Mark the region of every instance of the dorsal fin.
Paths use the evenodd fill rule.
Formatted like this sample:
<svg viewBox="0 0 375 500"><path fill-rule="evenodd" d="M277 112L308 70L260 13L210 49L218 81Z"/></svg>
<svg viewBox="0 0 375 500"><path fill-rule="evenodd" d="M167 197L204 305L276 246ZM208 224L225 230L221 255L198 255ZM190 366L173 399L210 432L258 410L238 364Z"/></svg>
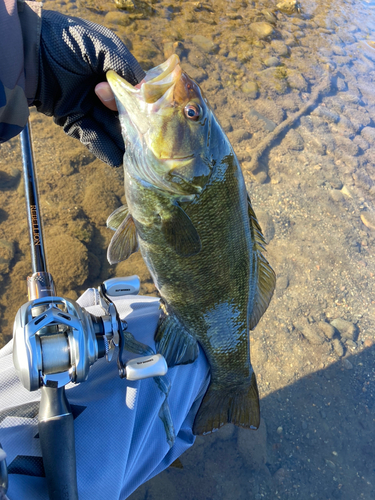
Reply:
<svg viewBox="0 0 375 500"><path fill-rule="evenodd" d="M266 243L252 206L248 195L248 212L250 225L250 229L253 242L253 259L256 259L257 279L256 289L254 299L254 303L249 323L250 330L252 330L257 324L267 308L272 297L274 290L276 281L276 277L275 273L262 253L265 249Z"/></svg>

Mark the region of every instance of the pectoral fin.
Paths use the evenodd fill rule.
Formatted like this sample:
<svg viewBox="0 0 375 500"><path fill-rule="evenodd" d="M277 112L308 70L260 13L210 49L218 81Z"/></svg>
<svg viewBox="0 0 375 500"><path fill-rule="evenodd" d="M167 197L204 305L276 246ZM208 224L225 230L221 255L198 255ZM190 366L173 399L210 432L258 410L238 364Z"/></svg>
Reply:
<svg viewBox="0 0 375 500"><path fill-rule="evenodd" d="M115 210L108 218L106 222L107 227L115 231L117 230L125 218L128 216L129 212L127 205L123 205Z"/></svg>
<svg viewBox="0 0 375 500"><path fill-rule="evenodd" d="M181 364L187 364L193 362L198 357L199 351L197 342L176 317L168 314L161 319L155 337L155 341L157 345L157 352L163 355L165 358L169 367Z"/></svg>
<svg viewBox="0 0 375 500"><path fill-rule="evenodd" d="M129 213L118 227L111 241L107 251L107 258L110 264L114 264L126 260L130 255L138 250L138 244L135 224L131 215ZM117 224L117 219L111 223L113 224Z"/></svg>
<svg viewBox="0 0 375 500"><path fill-rule="evenodd" d="M198 254L201 249L201 243L199 235L191 220L181 207L176 202L161 214L161 219L162 223L161 228L167 242L176 252L179 256L188 257Z"/></svg>

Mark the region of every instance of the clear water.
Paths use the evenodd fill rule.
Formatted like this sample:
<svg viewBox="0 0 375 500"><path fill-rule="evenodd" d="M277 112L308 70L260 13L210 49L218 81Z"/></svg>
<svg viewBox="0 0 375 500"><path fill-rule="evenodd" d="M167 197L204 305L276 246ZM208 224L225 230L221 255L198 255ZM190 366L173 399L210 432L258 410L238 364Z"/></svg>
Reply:
<svg viewBox="0 0 375 500"><path fill-rule="evenodd" d="M195 444L181 459L184 469L168 469L132 494L131 500L174 499L334 499L351 500L375 498L375 439L374 362L375 264L373 253L375 238L375 65L375 3L371 1L303 1L300 13L285 14L276 9L276 2L219 1L205 2L134 2L134 11L118 12L114 3L98 0L74 2L45 2L45 8L89 19L114 29L146 69L160 63L174 50L180 55L184 69L200 83L230 139L241 162L253 205L268 242L267 257L278 275L276 291L268 311L251 335L252 359L258 378L261 399L262 425L257 433L228 426L213 435L198 438ZM155 293L149 274L138 255L133 255L129 261L110 268L104 255L112 233L105 228L106 217L119 205L123 196L122 172L103 166L47 118L32 111L31 116L48 261L60 295L76 298L82 291L113 275L139 274L143 283L141 293ZM11 338L12 322L18 307L26 300L26 277L30 272L30 265L18 138L0 147L0 310L1 346ZM276 22L268 37L253 22ZM334 330L327 325L339 318L348 321Z"/></svg>

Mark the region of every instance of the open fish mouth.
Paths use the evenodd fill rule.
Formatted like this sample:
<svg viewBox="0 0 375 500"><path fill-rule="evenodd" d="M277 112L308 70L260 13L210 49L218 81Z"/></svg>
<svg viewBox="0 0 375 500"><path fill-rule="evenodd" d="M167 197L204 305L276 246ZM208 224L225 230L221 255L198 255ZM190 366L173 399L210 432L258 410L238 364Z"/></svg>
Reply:
<svg viewBox="0 0 375 500"><path fill-rule="evenodd" d="M107 79L115 95L120 114L125 109L133 123L142 135L149 129L149 115L158 111L163 105L168 103L172 100L173 92L173 88L181 77L182 73L178 56L174 53L169 59L160 65L148 71L142 84L137 88L133 86L112 70L108 71L106 75Z"/></svg>

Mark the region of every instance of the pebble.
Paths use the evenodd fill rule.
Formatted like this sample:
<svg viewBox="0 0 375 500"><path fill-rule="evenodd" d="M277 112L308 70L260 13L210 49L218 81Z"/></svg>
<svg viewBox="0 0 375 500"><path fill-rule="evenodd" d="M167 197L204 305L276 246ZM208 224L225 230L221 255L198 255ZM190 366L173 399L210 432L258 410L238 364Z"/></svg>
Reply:
<svg viewBox="0 0 375 500"><path fill-rule="evenodd" d="M8 241L4 239L0 239L0 274L5 274L9 272L10 268L10 263L13 258L15 254L15 247L13 242L12 241Z"/></svg>
<svg viewBox="0 0 375 500"><path fill-rule="evenodd" d="M286 57L289 55L289 51L288 47L283 41L279 40L272 40L271 42L271 46L272 48L278 56L282 57Z"/></svg>
<svg viewBox="0 0 375 500"><path fill-rule="evenodd" d="M274 29L272 25L266 22L255 22L250 24L250 28L253 33L260 39L264 39L268 37L273 33Z"/></svg>
<svg viewBox="0 0 375 500"><path fill-rule="evenodd" d="M344 348L340 340L336 338L337 339L333 339L332 343L334 351L338 357L342 357L344 354Z"/></svg>
<svg viewBox="0 0 375 500"><path fill-rule="evenodd" d="M264 64L268 67L276 67L280 65L281 64L279 59L277 58L279 57L272 56L264 60Z"/></svg>
<svg viewBox="0 0 375 500"><path fill-rule="evenodd" d="M254 117L257 120L261 120L262 123L264 127L268 132L272 132L276 127L276 123L254 109L250 109L249 113L246 115L246 119L251 123Z"/></svg>
<svg viewBox="0 0 375 500"><path fill-rule="evenodd" d="M246 82L242 85L241 89L249 98L256 99L258 96L258 86L256 82L254 82L248 81L250 82Z"/></svg>
<svg viewBox="0 0 375 500"><path fill-rule="evenodd" d="M275 234L275 228L272 217L268 212L260 209L257 209L256 214L256 216L262 230L262 233L265 239L267 244L274 238ZM266 177L267 179L267 175L266 173ZM287 284L285 288L288 286ZM260 171L259 174L261 173Z"/></svg>
<svg viewBox="0 0 375 500"><path fill-rule="evenodd" d="M357 346L356 342L353 341L349 339L348 338L345 342L345 345L351 349L354 350L358 347Z"/></svg>
<svg viewBox="0 0 375 500"><path fill-rule="evenodd" d="M134 11L135 7L134 2L131 0L114 0L114 2L117 8L121 10Z"/></svg>
<svg viewBox="0 0 375 500"><path fill-rule="evenodd" d="M317 106L311 113L312 116L318 116L325 119L327 122L332 123L337 123L340 119L340 118L339 114L338 114L333 111L326 108L322 106Z"/></svg>
<svg viewBox="0 0 375 500"><path fill-rule="evenodd" d="M202 69L194 66L188 63L184 63L183 66L184 71L193 79L198 83L201 83L208 78L208 76L206 72Z"/></svg>
<svg viewBox="0 0 375 500"><path fill-rule="evenodd" d="M277 18L274 13L267 9L263 9L261 12L267 21L272 24L275 25L277 24Z"/></svg>
<svg viewBox="0 0 375 500"><path fill-rule="evenodd" d="M268 175L266 172L262 171L259 172L254 174L255 179L258 183L263 184L268 180Z"/></svg>
<svg viewBox="0 0 375 500"><path fill-rule="evenodd" d="M277 277L276 286L276 294L278 297L282 295L284 291L288 288L289 284L289 280L287 276L283 275Z"/></svg>
<svg viewBox="0 0 375 500"><path fill-rule="evenodd" d="M361 212L360 217L363 224L367 227L372 230L375 230L375 212L371 211L363 211L365 212Z"/></svg>
<svg viewBox="0 0 375 500"><path fill-rule="evenodd" d="M245 129L238 129L231 133L231 138L230 136L231 142L232 140L234 144L239 143L247 139L251 138L251 134Z"/></svg>
<svg viewBox="0 0 375 500"><path fill-rule="evenodd" d="M359 152L359 150L358 145L348 138L341 136L336 137L336 142L337 148L335 152L336 153L336 157L340 157L345 156L343 157L352 156L357 156Z"/></svg>
<svg viewBox="0 0 375 500"><path fill-rule="evenodd" d="M328 323L327 323L323 321L320 321L316 324L328 339L332 339L334 336L336 331L334 327Z"/></svg>
<svg viewBox="0 0 375 500"><path fill-rule="evenodd" d="M322 156L326 154L326 145L317 137L313 137L309 143L309 144L314 151L318 154L322 155Z"/></svg>
<svg viewBox="0 0 375 500"><path fill-rule="evenodd" d="M343 319L339 318L337 318L332 321L331 320L331 325L336 328L339 332L342 338L354 340L356 336L357 331L357 327L352 323Z"/></svg>
<svg viewBox="0 0 375 500"><path fill-rule="evenodd" d="M300 12L300 6L297 0L281 0L280 2L276 4L276 7L279 11L284 13L290 15L296 12Z"/></svg>
<svg viewBox="0 0 375 500"><path fill-rule="evenodd" d="M349 186L344 185L341 190L341 191L345 196L349 198L353 198L353 196L349 188L347 187Z"/></svg>
<svg viewBox="0 0 375 500"><path fill-rule="evenodd" d="M373 188L375 184L371 177L367 174L366 170L364 170L360 169L352 174L352 176L355 182L355 185L359 187L368 191L373 191L375 190L371 188Z"/></svg>
<svg viewBox="0 0 375 500"><path fill-rule="evenodd" d="M330 460L326 459L325 461L327 466L332 469L334 470L336 467L336 465Z"/></svg>
<svg viewBox="0 0 375 500"><path fill-rule="evenodd" d="M116 11L109 11L105 16L103 20L103 24L106 26L117 25L125 26L129 26L132 22L132 21L128 14L122 12Z"/></svg>
<svg viewBox="0 0 375 500"><path fill-rule="evenodd" d="M231 132L233 129L233 128L229 120L225 118L223 118L220 120L220 124L223 129L225 133Z"/></svg>
<svg viewBox="0 0 375 500"><path fill-rule="evenodd" d="M314 345L318 345L323 344L325 340L322 332L319 327L315 324L311 324L304 326L302 329L302 333L308 342Z"/></svg>
<svg viewBox="0 0 375 500"><path fill-rule="evenodd" d="M347 89L347 85L344 79L339 77L337 77L336 84L336 88L340 91L346 91Z"/></svg>
<svg viewBox="0 0 375 500"><path fill-rule="evenodd" d="M258 75L261 80L262 86L266 89L276 92L278 94L285 94L288 90L288 84L286 78L286 73L284 68L280 67L275 67L277 68L272 67L259 72Z"/></svg>
<svg viewBox="0 0 375 500"><path fill-rule="evenodd" d="M361 136L360 135L356 135L353 140L354 143L358 145L361 150L364 151L368 150L370 147L369 143Z"/></svg>
<svg viewBox="0 0 375 500"><path fill-rule="evenodd" d="M349 360L345 358L345 359L342 360L342 363L345 369L349 370L353 369L353 365Z"/></svg>
<svg viewBox="0 0 375 500"><path fill-rule="evenodd" d="M308 85L305 79L301 73L296 73L288 75L287 80L290 87L301 91L307 91L308 89Z"/></svg>
<svg viewBox="0 0 375 500"><path fill-rule="evenodd" d="M4 171L0 171L0 190L4 190L12 188L16 186L19 181L21 174L19 170L14 168L9 169L11 170L10 175L9 173Z"/></svg>
<svg viewBox="0 0 375 500"><path fill-rule="evenodd" d="M203 51L206 53L211 54L216 54L219 50L219 46L216 44L211 40L201 35L194 35L191 41Z"/></svg>
<svg viewBox="0 0 375 500"><path fill-rule="evenodd" d="M302 137L296 130L292 129L290 130L289 130L282 142L283 146L288 150L296 151L300 151L304 149L304 141Z"/></svg>
<svg viewBox="0 0 375 500"><path fill-rule="evenodd" d="M361 132L361 136L371 145L374 146L375 144L375 129L374 127L366 126L368 127L364 127Z"/></svg>

